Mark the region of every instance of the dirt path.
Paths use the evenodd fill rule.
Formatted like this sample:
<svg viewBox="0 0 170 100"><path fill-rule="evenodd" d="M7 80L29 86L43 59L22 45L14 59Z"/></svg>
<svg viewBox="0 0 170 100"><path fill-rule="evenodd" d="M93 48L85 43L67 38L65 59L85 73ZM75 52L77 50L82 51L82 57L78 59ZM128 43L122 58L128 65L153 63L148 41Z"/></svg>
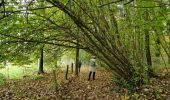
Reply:
<svg viewBox="0 0 170 100"><path fill-rule="evenodd" d="M111 88L109 88L114 86L111 83L111 74L103 69L102 68L98 68L96 74L96 79L94 80L87 81L88 77L88 69L89 68L85 67L81 69L81 73L79 77L74 78L71 82L64 86L67 86L65 87L60 87L62 88L61 91L67 91L63 93L65 93L66 94L61 94L63 98L71 98L84 100L91 99L97 100L95 99L106 100L110 100L114 98L117 98L117 96L115 92L111 91ZM60 92L62 93L64 92Z"/></svg>

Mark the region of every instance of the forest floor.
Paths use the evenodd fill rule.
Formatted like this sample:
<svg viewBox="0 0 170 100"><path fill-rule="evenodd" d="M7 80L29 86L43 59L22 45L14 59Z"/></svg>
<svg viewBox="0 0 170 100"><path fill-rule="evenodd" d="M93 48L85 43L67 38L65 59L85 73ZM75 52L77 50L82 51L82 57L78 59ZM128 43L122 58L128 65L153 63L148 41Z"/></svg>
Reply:
<svg viewBox="0 0 170 100"><path fill-rule="evenodd" d="M58 86L58 90L56 92L55 89L53 74L51 73L47 73L43 75L34 77L35 78L29 77L25 77L24 79L20 80L8 80L5 85L0 86L0 100L130 100L154 100L152 99L161 100L170 100L170 77L169 77L162 79L151 79L151 81L149 85L145 85L141 87L138 91L133 93L129 93L126 89L121 90L121 92L116 90L117 88L111 80L112 76L111 72L108 71L102 68L98 68L96 74L96 78L97 79L88 81L87 79L88 75L88 68L86 67L82 67L79 77L74 77L76 76L70 73L69 74L68 76L69 80L65 80L65 73L64 71L60 71L57 75Z"/></svg>

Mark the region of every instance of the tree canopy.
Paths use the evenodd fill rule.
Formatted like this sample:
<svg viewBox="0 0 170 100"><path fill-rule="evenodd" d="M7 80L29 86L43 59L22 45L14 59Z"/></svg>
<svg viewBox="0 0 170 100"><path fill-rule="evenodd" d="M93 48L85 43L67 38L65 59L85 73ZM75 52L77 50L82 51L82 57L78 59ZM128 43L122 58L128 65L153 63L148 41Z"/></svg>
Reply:
<svg viewBox="0 0 170 100"><path fill-rule="evenodd" d="M136 68L148 69L149 73L153 73L152 64L153 63L152 59L156 54L164 59L164 55L170 58L170 52L169 39L165 40L165 37L169 37L170 23L170 19L169 8L170 2L167 0L78 0L24 0L15 0L17 1L9 0L1 0L0 5L0 34L1 52L1 61L6 60L15 61L19 62L31 60L30 57L39 53L38 51L45 45L45 51L50 51L49 56L55 56L55 54L58 50L62 50L78 48L83 50L95 56L103 62L106 66L106 67L111 69L115 76L128 80L137 75L137 76L141 73L135 73ZM163 48L164 54L159 50Z"/></svg>

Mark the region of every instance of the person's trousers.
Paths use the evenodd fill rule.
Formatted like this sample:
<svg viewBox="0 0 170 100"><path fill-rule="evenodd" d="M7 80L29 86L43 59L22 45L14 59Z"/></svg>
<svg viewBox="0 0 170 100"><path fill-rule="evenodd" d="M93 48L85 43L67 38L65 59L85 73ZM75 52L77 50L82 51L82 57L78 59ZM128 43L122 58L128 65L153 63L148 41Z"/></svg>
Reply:
<svg viewBox="0 0 170 100"><path fill-rule="evenodd" d="M92 71L90 71L89 74L88 80L90 80L90 76L91 78ZM95 72L93 72L93 80L95 80Z"/></svg>

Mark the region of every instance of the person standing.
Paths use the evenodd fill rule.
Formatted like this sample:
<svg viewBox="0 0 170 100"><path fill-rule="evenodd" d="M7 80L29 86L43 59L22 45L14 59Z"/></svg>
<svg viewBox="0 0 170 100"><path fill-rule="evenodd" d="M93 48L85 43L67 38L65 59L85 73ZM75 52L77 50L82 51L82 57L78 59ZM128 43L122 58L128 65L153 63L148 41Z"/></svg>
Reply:
<svg viewBox="0 0 170 100"><path fill-rule="evenodd" d="M95 76L96 72L95 74L96 70L96 58L97 57L93 56L92 57L90 60L89 73L88 81L89 81L92 73L93 73L93 80L95 80Z"/></svg>

